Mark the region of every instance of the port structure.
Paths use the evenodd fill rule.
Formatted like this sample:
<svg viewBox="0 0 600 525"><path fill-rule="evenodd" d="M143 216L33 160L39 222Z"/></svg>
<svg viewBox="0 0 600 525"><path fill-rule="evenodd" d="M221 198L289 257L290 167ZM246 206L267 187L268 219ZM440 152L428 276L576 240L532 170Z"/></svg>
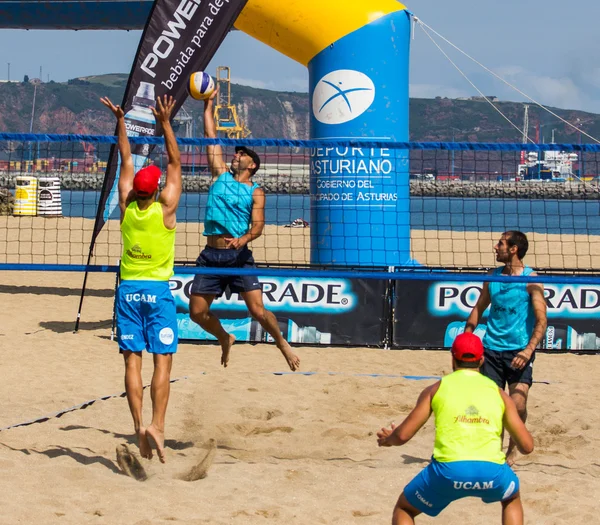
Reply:
<svg viewBox="0 0 600 525"><path fill-rule="evenodd" d="M230 70L229 66L219 66L217 69L217 84L219 91L217 98L217 102L214 111L214 116L216 124L216 130L230 139L241 139L246 138L252 133L238 116L236 106L231 103L231 93Z"/></svg>

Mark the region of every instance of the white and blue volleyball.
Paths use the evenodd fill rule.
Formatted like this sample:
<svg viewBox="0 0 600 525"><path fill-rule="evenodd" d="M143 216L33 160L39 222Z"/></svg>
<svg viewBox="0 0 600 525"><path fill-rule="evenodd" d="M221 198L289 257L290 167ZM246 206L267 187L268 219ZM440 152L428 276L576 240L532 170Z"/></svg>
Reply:
<svg viewBox="0 0 600 525"><path fill-rule="evenodd" d="M196 72L191 74L188 83L188 92L191 97L198 100L204 100L211 96L215 88L215 85L212 77L205 72Z"/></svg>

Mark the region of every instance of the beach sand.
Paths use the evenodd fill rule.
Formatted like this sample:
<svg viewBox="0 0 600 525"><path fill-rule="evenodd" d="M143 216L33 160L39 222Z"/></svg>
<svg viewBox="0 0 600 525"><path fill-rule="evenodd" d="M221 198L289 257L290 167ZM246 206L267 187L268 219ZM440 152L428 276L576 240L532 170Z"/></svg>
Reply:
<svg viewBox="0 0 600 525"><path fill-rule="evenodd" d="M298 348L303 370L314 375L274 374L286 370L284 360L272 345L234 345L229 368L221 369L217 346L182 343L174 360L170 403L167 415L167 464L141 459L149 477L142 483L122 474L116 462L116 447L125 443L135 451L130 414L124 396L122 360L110 338L114 281L113 274L90 274L79 333L72 334L82 281L81 273L3 272L0 276L0 338L2 361L0 428L42 417L97 398L95 403L44 422L0 431L0 523L148 525L174 523L197 524L389 524L393 507L404 485L427 464L432 452L433 426L431 420L405 447L377 448L375 434L380 427L403 419L429 381L397 377L366 377L359 374L442 375L451 370L447 351L390 351L360 348ZM600 369L598 356L541 355L536 359L535 384L531 390L529 426L537 443L534 454L520 459L515 470L520 477L527 524L596 524L600 488L599 433L596 378ZM453 503L439 519L419 518L418 522L470 525L500 522L500 507L469 499ZM192 482L183 479L204 457L213 438L218 446L207 478ZM152 361L145 355L143 372L145 385L151 380ZM144 415L149 422L151 401L146 390Z"/></svg>

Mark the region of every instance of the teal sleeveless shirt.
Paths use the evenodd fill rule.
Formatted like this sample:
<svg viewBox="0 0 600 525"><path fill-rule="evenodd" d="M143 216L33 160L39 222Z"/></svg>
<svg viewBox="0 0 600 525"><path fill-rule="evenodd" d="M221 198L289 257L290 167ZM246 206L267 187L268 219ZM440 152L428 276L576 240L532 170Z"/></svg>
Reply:
<svg viewBox="0 0 600 525"><path fill-rule="evenodd" d="M250 186L237 181L230 172L225 172L219 176L209 189L204 229L204 236L214 235L229 234L236 238L242 237L248 232L251 221L251 215L253 204L252 194L258 185L254 183Z"/></svg>
<svg viewBox="0 0 600 525"><path fill-rule="evenodd" d="M489 282L489 291L491 302L487 323L487 327L483 342L484 347L496 351L511 351L524 349L529 342L535 323L535 318L530 296L527 290L527 283L495 282ZM522 276L530 275L533 270L525 265ZM501 275L504 267L494 269L493 275Z"/></svg>

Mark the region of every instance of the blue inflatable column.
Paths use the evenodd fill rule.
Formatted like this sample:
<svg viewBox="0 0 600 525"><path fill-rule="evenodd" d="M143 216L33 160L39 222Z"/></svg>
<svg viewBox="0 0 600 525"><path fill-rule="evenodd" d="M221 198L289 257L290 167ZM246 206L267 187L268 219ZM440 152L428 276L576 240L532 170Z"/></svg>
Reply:
<svg viewBox="0 0 600 525"><path fill-rule="evenodd" d="M410 263L410 229L408 151L388 148L324 147L311 150L311 264L361 266L396 266ZM402 10L387 15L345 36L315 56L309 64L311 111L311 138L345 141L357 139L390 142L405 142L409 139L408 122L409 101L408 82L410 36L410 13Z"/></svg>

